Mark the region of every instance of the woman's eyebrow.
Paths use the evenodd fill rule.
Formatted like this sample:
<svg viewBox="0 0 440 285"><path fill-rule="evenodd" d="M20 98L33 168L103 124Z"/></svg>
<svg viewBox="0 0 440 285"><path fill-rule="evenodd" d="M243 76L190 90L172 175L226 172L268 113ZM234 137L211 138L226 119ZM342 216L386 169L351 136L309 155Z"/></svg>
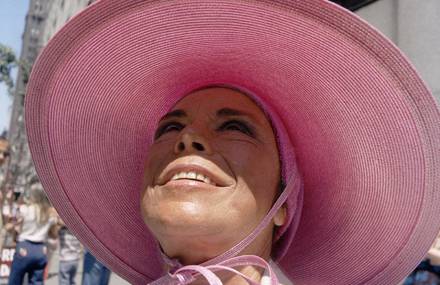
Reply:
<svg viewBox="0 0 440 285"><path fill-rule="evenodd" d="M252 119L255 119L253 115L246 112L230 108L222 108L216 112L216 114L218 117L235 116L244 116L248 117Z"/></svg>
<svg viewBox="0 0 440 285"><path fill-rule="evenodd" d="M176 109L164 115L159 121L160 121L172 118L180 118L185 117L187 116L186 112L180 109Z"/></svg>

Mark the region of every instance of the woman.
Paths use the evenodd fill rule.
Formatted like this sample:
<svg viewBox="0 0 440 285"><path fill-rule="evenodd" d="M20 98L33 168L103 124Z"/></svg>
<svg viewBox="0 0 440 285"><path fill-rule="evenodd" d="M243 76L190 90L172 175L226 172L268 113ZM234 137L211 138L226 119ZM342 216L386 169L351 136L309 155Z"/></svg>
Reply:
<svg viewBox="0 0 440 285"><path fill-rule="evenodd" d="M16 218L20 202L16 199L13 191L10 187L6 187L6 196L3 202L2 207L2 214L4 225L5 225L4 230L2 233L2 242L4 242L4 245L10 247L15 247L16 243L17 233L13 228L14 223Z"/></svg>
<svg viewBox="0 0 440 285"><path fill-rule="evenodd" d="M59 285L75 285L75 279L77 272L78 267L81 256L82 248L80 243L76 237L72 234L60 218L58 224L60 227L58 231L59 241Z"/></svg>
<svg viewBox="0 0 440 285"><path fill-rule="evenodd" d="M96 257L133 284L295 284L398 284L423 257L440 228L440 210L437 206L439 176L440 114L431 95L409 63L393 45L357 17L327 1L203 0L173 1L117 1L103 0L95 3L71 21L50 41L33 68L26 99L26 120L30 146L37 171L52 201L69 228ZM277 266L290 281L282 281Z"/></svg>
<svg viewBox="0 0 440 285"><path fill-rule="evenodd" d="M14 195L13 190L9 188L6 192L5 199L3 200L2 198L2 214L5 224L9 222L12 218L14 215L14 205L13 207L14 201Z"/></svg>
<svg viewBox="0 0 440 285"><path fill-rule="evenodd" d="M211 87L193 92L181 100L161 120L154 136L155 140L150 150L145 173L145 186L141 198L141 208L145 223L159 241L164 254L179 259L182 264L200 264L227 251L243 240L264 218L284 189L285 182L291 177L281 177L281 165L275 136L270 123L263 112L250 98L239 91L223 87ZM285 208L279 207L268 225L261 228L261 232L240 254L257 255L267 260L271 257L275 226L282 227L286 219ZM251 276L259 282L262 273L258 267L248 266L240 270L247 276ZM240 284L240 275L227 280L231 284Z"/></svg>
<svg viewBox="0 0 440 285"><path fill-rule="evenodd" d="M11 268L8 285L23 285L25 274L28 274L28 284L43 284L44 276L44 269L47 263L47 249L45 243L47 239L49 231L52 227L56 225L57 219L51 208L50 204L41 186L37 184L31 186L29 199L28 203L24 204L20 206L17 221L15 227L18 228L18 241Z"/></svg>

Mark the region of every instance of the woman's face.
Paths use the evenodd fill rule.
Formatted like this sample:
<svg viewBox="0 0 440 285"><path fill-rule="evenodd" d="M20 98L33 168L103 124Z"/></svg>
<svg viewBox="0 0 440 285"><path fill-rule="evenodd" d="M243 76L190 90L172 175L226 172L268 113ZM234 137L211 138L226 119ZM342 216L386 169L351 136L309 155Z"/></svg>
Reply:
<svg viewBox="0 0 440 285"><path fill-rule="evenodd" d="M147 162L145 174L145 187L142 194L141 207L144 221L159 241L166 252L173 247L173 242L196 238L199 244L205 242L207 247L212 242L227 249L246 236L255 228L271 208L275 198L280 177L280 167L276 141L270 124L265 115L253 101L239 92L225 88L207 88L190 94L177 103L174 108L160 120Z"/></svg>

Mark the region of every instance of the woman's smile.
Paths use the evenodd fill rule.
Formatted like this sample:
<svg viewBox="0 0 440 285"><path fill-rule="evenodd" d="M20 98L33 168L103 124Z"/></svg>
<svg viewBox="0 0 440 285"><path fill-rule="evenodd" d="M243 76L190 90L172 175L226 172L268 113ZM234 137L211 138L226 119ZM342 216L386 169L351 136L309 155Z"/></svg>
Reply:
<svg viewBox="0 0 440 285"><path fill-rule="evenodd" d="M219 187L229 187L233 185L235 181L234 178L229 175L214 163L199 156L194 155L190 157L184 157L177 159L166 166L157 179L155 183L157 185L162 185L172 183L188 182L189 181L198 182Z"/></svg>

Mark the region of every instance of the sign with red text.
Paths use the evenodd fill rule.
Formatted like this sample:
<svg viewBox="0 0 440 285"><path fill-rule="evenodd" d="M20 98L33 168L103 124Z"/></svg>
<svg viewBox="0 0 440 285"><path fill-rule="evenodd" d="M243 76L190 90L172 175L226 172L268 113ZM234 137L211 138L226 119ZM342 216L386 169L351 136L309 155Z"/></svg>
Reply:
<svg viewBox="0 0 440 285"><path fill-rule="evenodd" d="M3 247L1 250L0 269L0 278L9 277L12 263L15 252L15 247Z"/></svg>

